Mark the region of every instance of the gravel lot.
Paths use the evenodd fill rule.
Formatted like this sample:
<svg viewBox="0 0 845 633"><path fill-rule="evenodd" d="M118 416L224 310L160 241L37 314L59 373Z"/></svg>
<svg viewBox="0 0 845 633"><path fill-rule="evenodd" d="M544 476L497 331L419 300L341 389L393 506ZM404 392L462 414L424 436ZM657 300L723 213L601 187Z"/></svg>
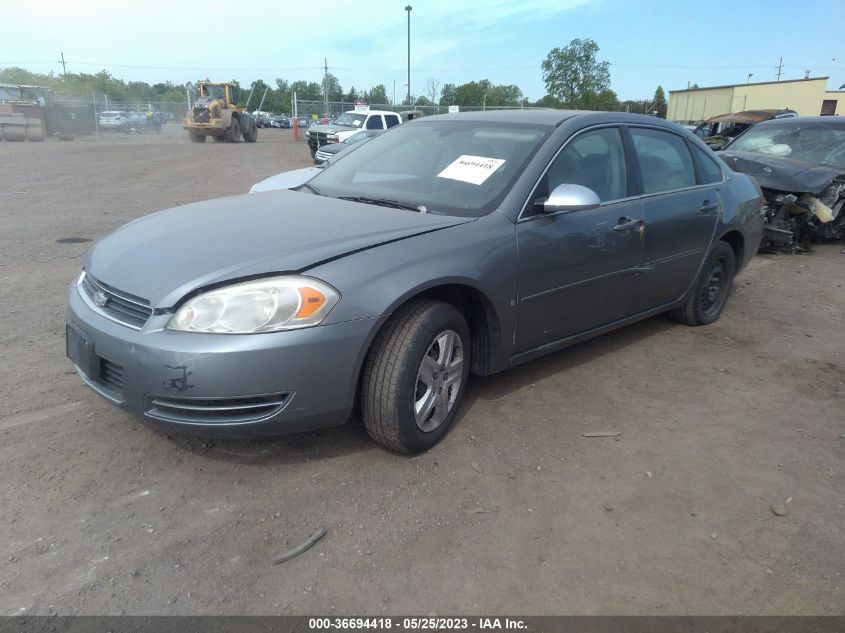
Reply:
<svg viewBox="0 0 845 633"><path fill-rule="evenodd" d="M472 379L457 425L437 448L413 459L377 449L356 420L338 429L265 441L211 441L169 436L114 409L83 385L64 356L63 297L88 245L72 238L99 239L130 219L167 207L244 192L259 178L310 164L307 147L285 130L260 130L258 144L192 144L174 124L158 136L126 136L0 145L0 274L2 281L0 392L0 540L0 613L131 614L477 613L566 614L842 614L845 610L845 275L843 245L826 245L810 256L758 256L740 277L725 315L713 326L693 329L657 317L493 377ZM271 558L303 540L322 525L329 534L305 555L277 567ZM619 431L618 438L586 438L592 431Z"/></svg>

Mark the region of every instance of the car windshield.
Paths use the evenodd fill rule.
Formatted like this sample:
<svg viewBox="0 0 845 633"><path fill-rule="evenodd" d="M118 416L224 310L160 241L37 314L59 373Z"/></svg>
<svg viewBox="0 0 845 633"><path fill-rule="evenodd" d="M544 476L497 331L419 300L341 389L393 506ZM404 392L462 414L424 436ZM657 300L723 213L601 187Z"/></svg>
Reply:
<svg viewBox="0 0 845 633"><path fill-rule="evenodd" d="M729 150L750 152L778 156L818 165L828 165L845 169L845 125L823 122L798 123L788 120L781 123L776 123L754 126L730 145Z"/></svg>
<svg viewBox="0 0 845 633"><path fill-rule="evenodd" d="M393 202L426 212L477 218L494 210L504 197L528 161L551 131L549 126L468 121L439 121L416 122L395 127L387 134L376 136L311 180L306 190L333 197L359 197Z"/></svg>
<svg viewBox="0 0 845 633"><path fill-rule="evenodd" d="M225 99L226 93L226 87L223 85L211 85L205 84L205 92L208 97L221 99Z"/></svg>
<svg viewBox="0 0 845 633"><path fill-rule="evenodd" d="M335 120L334 124L338 125L354 127L361 127L366 118L366 115L352 112L347 112L342 114Z"/></svg>

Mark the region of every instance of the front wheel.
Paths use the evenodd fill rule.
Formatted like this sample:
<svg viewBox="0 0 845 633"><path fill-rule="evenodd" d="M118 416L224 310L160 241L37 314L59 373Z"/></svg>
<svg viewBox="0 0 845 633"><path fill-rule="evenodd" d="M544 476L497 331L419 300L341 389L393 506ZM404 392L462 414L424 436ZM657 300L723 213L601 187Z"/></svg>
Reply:
<svg viewBox="0 0 845 633"><path fill-rule="evenodd" d="M414 454L429 449L444 436L454 419L465 389L471 363L471 342L469 329L463 315L452 305L437 301L425 300L415 302L398 311L376 337L365 364L361 384L361 410L366 429L373 439L384 446L398 452Z"/></svg>
<svg viewBox="0 0 845 633"><path fill-rule="evenodd" d="M224 135L226 142L236 143L240 141L241 135L241 130L240 125L238 119L233 117L231 121L230 125L226 130Z"/></svg>
<svg viewBox="0 0 845 633"><path fill-rule="evenodd" d="M736 268L735 256L732 247L725 242L719 241L713 247L707 257L696 281L692 293L684 305L669 312L670 318L688 325L695 326L710 324L718 320L726 303L731 290Z"/></svg>

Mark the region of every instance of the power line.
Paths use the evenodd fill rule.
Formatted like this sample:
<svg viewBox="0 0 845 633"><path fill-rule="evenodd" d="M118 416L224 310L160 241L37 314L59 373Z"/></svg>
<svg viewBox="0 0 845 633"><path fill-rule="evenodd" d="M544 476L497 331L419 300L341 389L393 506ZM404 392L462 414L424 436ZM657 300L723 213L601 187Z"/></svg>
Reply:
<svg viewBox="0 0 845 633"><path fill-rule="evenodd" d="M325 65L301 66L274 66L270 67L246 66L169 66L111 63L84 61L72 61L76 65L102 68L126 68L150 70L217 71L239 71L262 72L295 71L316 70L325 71ZM642 68L692 70L722 70L767 69L772 67L764 64L721 65L689 65L622 62L609 62L611 66L626 68ZM539 64L514 66L418 68L414 72L421 73L470 72L482 72L539 69ZM844 71L845 66L818 66L810 64L786 65L781 62L775 69L806 69L808 65L819 71ZM0 61L0 65L6 66L20 64L51 64L55 62L44 60L16 60L12 61ZM388 68L367 66L366 70L374 72L384 72L401 73L407 69L401 68ZM361 71L361 67L337 67L328 67L329 70L350 71ZM65 64L70 62L64 60Z"/></svg>

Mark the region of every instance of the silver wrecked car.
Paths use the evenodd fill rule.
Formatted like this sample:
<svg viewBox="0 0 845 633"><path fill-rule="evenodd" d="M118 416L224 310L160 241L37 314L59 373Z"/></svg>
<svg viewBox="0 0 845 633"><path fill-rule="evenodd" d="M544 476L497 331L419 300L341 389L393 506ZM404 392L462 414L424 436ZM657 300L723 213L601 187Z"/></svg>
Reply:
<svg viewBox="0 0 845 633"><path fill-rule="evenodd" d="M67 352L83 381L103 397L133 414L192 433L219 435L280 434L342 424L357 403L370 436L390 449L414 453L432 446L445 434L458 411L470 371L484 376L663 311L690 325L710 324L722 313L734 276L751 258L761 239L760 190L747 176L731 172L691 133L656 118L626 114L540 110L427 116L371 140L294 190L270 191L185 205L133 221L93 246L69 292L66 316Z"/></svg>

